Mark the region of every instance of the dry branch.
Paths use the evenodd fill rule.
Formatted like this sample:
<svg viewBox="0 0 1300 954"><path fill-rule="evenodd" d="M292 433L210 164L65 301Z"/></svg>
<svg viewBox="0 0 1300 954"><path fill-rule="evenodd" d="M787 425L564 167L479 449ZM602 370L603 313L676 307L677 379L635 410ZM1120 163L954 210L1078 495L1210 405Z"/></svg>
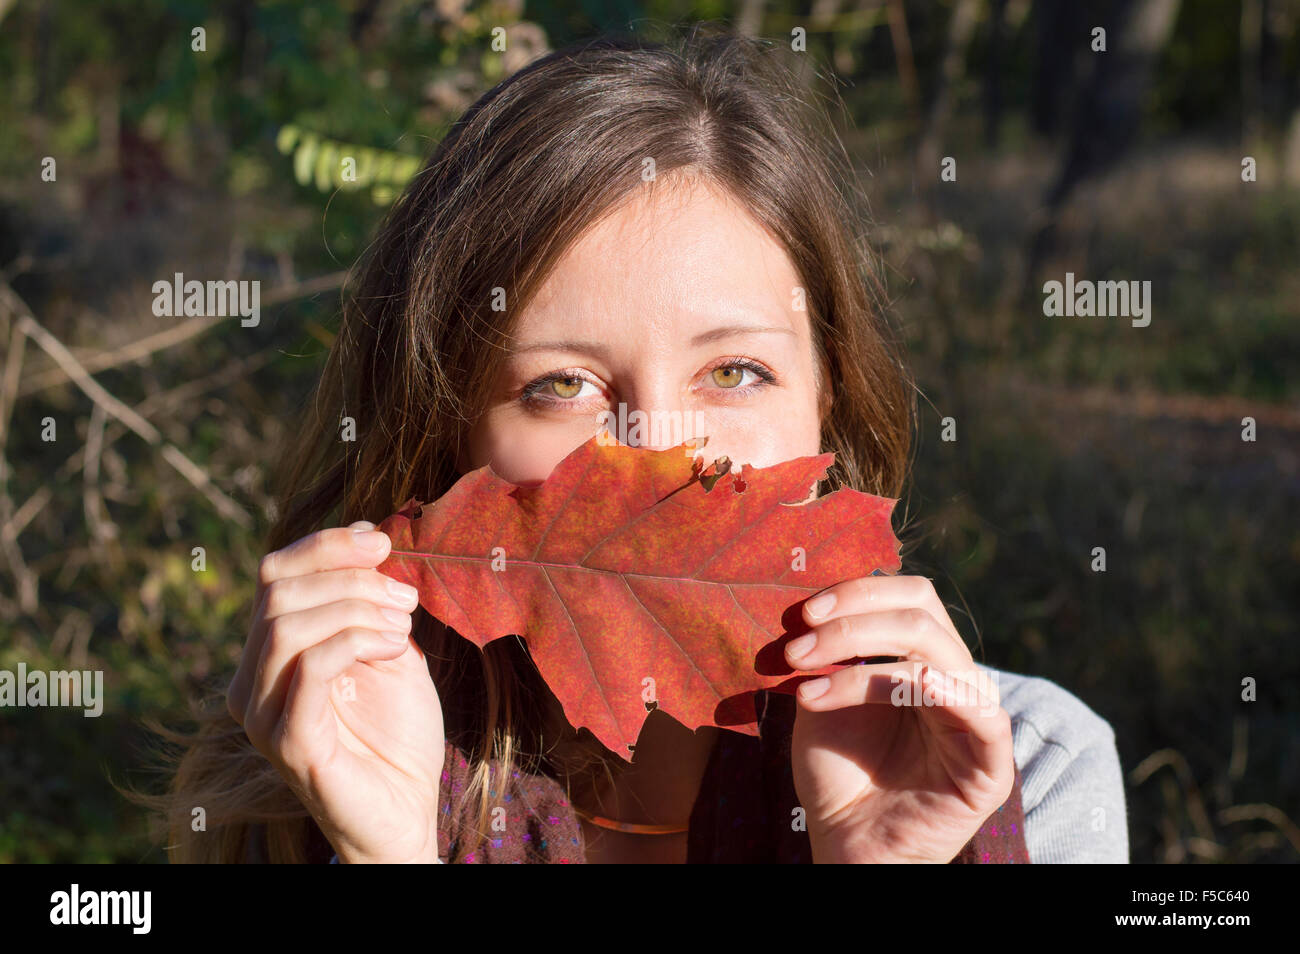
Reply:
<svg viewBox="0 0 1300 954"><path fill-rule="evenodd" d="M10 287L0 284L0 295L17 318L16 328L29 337L57 362L64 372L86 395L106 412L153 445L161 448L162 456L210 500L219 513L248 529L254 524L251 515L217 488L206 471L183 454L178 448L166 441L154 426L99 385L61 342L35 321L25 304Z"/></svg>
<svg viewBox="0 0 1300 954"><path fill-rule="evenodd" d="M171 348L200 334L229 319L225 317L195 317L164 331L150 335L113 350L74 356L87 372L94 373L140 360L154 353ZM346 276L346 272L337 272L279 287L266 294L262 307L266 308L298 298L341 287ZM61 365L32 374L20 383L17 396L25 396L66 381L70 377Z"/></svg>

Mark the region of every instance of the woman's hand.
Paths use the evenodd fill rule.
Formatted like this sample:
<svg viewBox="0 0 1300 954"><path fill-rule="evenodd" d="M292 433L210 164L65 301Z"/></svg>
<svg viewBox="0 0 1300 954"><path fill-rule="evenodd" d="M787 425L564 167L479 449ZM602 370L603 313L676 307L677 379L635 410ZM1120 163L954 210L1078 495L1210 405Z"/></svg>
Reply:
<svg viewBox="0 0 1300 954"><path fill-rule="evenodd" d="M850 666L800 686L792 742L792 768L795 787L804 809L815 863L949 862L1010 795L1014 784L1011 723L991 678L979 671L928 580L917 576L873 576L838 583L805 602L803 617L815 634L814 646L796 658L796 639L786 646L786 660L796 669L819 669L858 657L899 656L899 662ZM809 700L806 693L824 680L825 692Z"/></svg>
<svg viewBox="0 0 1300 954"><path fill-rule="evenodd" d="M254 617L239 667L227 692L229 713L241 724L253 745L280 771L344 862L435 862L437 858L437 800L445 750L442 709L423 654L410 638L411 613L417 605L417 591L374 570L388 555L392 543L370 523L358 522L350 527L322 530L266 556L261 562Z"/></svg>

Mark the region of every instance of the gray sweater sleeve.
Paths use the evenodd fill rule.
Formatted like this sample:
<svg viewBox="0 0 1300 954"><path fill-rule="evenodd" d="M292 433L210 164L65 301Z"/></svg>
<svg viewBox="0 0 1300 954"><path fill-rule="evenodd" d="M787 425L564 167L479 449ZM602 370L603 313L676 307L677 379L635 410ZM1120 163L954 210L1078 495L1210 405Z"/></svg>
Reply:
<svg viewBox="0 0 1300 954"><path fill-rule="evenodd" d="M1003 708L1011 715L1014 758L1021 772L1026 844L1032 863L1129 863L1126 806L1122 772L1111 725L1075 696L1050 680L1011 673L980 665L995 677Z"/></svg>

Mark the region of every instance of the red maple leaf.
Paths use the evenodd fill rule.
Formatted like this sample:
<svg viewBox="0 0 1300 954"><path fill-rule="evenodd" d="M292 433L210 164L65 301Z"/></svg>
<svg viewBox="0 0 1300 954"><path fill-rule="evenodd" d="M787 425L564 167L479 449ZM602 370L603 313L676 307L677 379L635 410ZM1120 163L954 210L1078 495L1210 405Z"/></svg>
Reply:
<svg viewBox="0 0 1300 954"><path fill-rule="evenodd" d="M662 452L603 442L594 436L558 464L544 484L523 488L504 481L486 466L464 476L436 503L409 502L380 525L394 545L379 571L418 588L424 609L479 646L513 633L525 637L534 662L573 726L588 728L605 747L628 760L652 701L688 728L711 725L757 735L754 692L759 689L789 692L811 675L831 673L843 665L794 674L783 658L784 643L807 629L799 616L804 599L838 581L899 569L898 544L889 519L896 500L843 489L805 503L835 458L831 452L737 473L723 465L700 471L684 444Z"/></svg>

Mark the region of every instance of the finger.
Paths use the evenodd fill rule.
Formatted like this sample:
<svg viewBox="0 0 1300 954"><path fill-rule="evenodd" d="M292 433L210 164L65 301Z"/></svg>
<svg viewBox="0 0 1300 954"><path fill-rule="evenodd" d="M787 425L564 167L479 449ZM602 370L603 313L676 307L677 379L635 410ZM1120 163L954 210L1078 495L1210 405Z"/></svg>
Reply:
<svg viewBox="0 0 1300 954"><path fill-rule="evenodd" d="M244 723L246 731L268 730L273 722L272 715L279 712L293 672L293 662L300 654L347 628L356 627L382 632L392 632L404 638L411 629L411 615L389 607L378 606L365 600L343 600L276 618L268 623L262 655L254 675Z"/></svg>
<svg viewBox="0 0 1300 954"><path fill-rule="evenodd" d="M803 620L811 626L840 616L917 607L925 609L940 622L951 637L970 659L970 652L953 624L931 581L925 577L912 575L882 575L863 577L844 581L827 588L807 600L803 607Z"/></svg>
<svg viewBox="0 0 1300 954"><path fill-rule="evenodd" d="M267 590L273 582L315 572L343 567L374 567L384 560L392 546L386 535L375 530L375 525L367 521L358 521L345 528L333 528L308 535L277 551L268 554L259 562L253 617L254 623L263 619ZM246 649L240 665L243 670L245 657L251 665L260 655L260 643Z"/></svg>
<svg viewBox="0 0 1300 954"><path fill-rule="evenodd" d="M412 612L418 603L419 590L370 568L347 568L319 572L276 580L267 586L260 619L265 621L345 599L360 599L392 607L406 613Z"/></svg>
<svg viewBox="0 0 1300 954"><path fill-rule="evenodd" d="M954 679L948 674L924 661L917 660L904 663L886 663L852 666L801 684L796 693L800 705L812 712L830 711L866 704L916 708L922 716L931 719L939 732L959 731L968 734L973 765L986 774L999 777L1011 754L1010 718L1007 712L972 685ZM823 691L816 693L820 683Z"/></svg>
<svg viewBox="0 0 1300 954"><path fill-rule="evenodd" d="M274 568L265 566L272 554L268 554L259 564L259 571L257 575L256 591L254 603L254 619L259 618L263 606L265 590L277 572ZM375 525L368 521L357 521L342 529L350 530L356 533L375 530ZM302 543L308 538L304 537L294 543ZM293 544L281 549L281 552L289 549ZM269 562L274 563L274 559Z"/></svg>
<svg viewBox="0 0 1300 954"><path fill-rule="evenodd" d="M227 708L237 721L241 720L248 701L255 668L261 656L265 629L263 625L268 591L275 582L294 578L294 569L306 575L316 571L312 567L328 570L338 567L374 567L386 557L391 545L386 535L374 530L374 524L359 520L346 528L335 528L311 534L280 550L266 555L259 565L250 635L243 648L240 663L227 691ZM379 544L377 549L370 548L375 543Z"/></svg>
<svg viewBox="0 0 1300 954"><path fill-rule="evenodd" d="M931 695L938 705L926 707L934 709L936 714L945 717L950 717L951 724L961 727L983 741L992 743L999 734L998 724L1003 716L1010 717L996 702L973 685L956 680L951 673L927 666L922 678L923 700L927 705Z"/></svg>
<svg viewBox="0 0 1300 954"><path fill-rule="evenodd" d="M411 646L409 638L397 642L378 632L358 627L345 630L302 653L287 691L282 709L270 723L269 743L279 754L282 761L297 777L304 778L311 767L323 765L333 754L337 741L333 712L334 693L343 689L336 681L358 661L397 659ZM340 696L339 704L346 705L346 697Z"/></svg>
<svg viewBox="0 0 1300 954"><path fill-rule="evenodd" d="M787 660L794 669L818 669L857 657L898 656L907 659L930 659L941 668L954 670L975 669L969 653L955 645L948 631L926 610L912 606L857 615L845 615L832 618L786 644L785 651Z"/></svg>
<svg viewBox="0 0 1300 954"><path fill-rule="evenodd" d="M276 580L326 570L350 567L375 567L386 558L391 547L391 540L381 531L355 525L351 527L330 528L306 536L284 548L267 554L259 564L258 581L260 586L265 587Z"/></svg>
<svg viewBox="0 0 1300 954"><path fill-rule="evenodd" d="M949 668L944 670L947 676L970 684L983 696L990 700L992 704L1000 706L1001 698L997 672L983 669L973 664L970 668L958 670Z"/></svg>
<svg viewBox="0 0 1300 954"><path fill-rule="evenodd" d="M954 763L945 763L951 778L966 792L971 785L986 787L992 782L998 782L998 797L990 804L999 806L1009 797L1014 781L1013 738L1010 715L989 697L970 684L964 684L938 669L927 668L921 683L939 704L925 707L922 711L934 719L938 734L961 734L966 744L965 756ZM971 808L983 809L988 807L987 799L981 798ZM923 700L930 697L923 693Z"/></svg>

